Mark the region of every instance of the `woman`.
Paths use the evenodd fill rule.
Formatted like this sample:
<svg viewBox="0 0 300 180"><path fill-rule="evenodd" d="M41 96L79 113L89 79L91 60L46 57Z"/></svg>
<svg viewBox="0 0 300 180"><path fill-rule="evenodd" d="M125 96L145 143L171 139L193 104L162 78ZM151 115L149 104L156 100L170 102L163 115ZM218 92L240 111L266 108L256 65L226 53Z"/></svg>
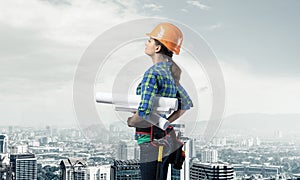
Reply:
<svg viewBox="0 0 300 180"><path fill-rule="evenodd" d="M128 127L136 127L136 137L137 141L140 146L141 174L143 180L152 180L156 179L158 162L157 163L158 149L152 139L159 139L164 137L167 132L165 132L147 122L152 111L153 102L155 96L178 98L179 102L179 106L178 110L172 113L167 119L171 123L181 116L184 112L192 107L192 102L185 90L179 83L180 79L181 71L177 65L172 59L173 53L179 55L183 37L181 32L175 25L168 23L160 23L154 28L152 32L147 34L150 38L146 43L145 54L151 57L153 64L144 74L142 81L137 88L137 94L141 96L141 101L138 110L133 117L128 118ZM159 179L164 180L167 178L167 174L169 162L169 157L165 156L162 161L162 163L159 167ZM172 130L172 126L168 129Z"/></svg>

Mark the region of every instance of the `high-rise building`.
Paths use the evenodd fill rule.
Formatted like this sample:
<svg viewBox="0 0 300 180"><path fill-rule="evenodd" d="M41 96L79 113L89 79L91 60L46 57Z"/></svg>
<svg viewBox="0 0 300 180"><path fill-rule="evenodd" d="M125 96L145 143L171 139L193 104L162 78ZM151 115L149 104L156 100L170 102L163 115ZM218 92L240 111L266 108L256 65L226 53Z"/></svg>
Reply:
<svg viewBox="0 0 300 180"><path fill-rule="evenodd" d="M3 179L7 177L8 176L9 166L8 149L8 136L5 134L0 134L0 179Z"/></svg>
<svg viewBox="0 0 300 180"><path fill-rule="evenodd" d="M180 139L184 144L183 149L185 153L185 160L182 166L182 169L180 170L174 169L171 164L171 166L169 166L169 172L168 170L169 175L168 176L168 180L189 180L190 171L190 167L191 161L193 157L196 157L194 149L194 140L190 138L185 137L181 137Z"/></svg>
<svg viewBox="0 0 300 180"><path fill-rule="evenodd" d="M87 180L110 180L111 172L111 165L103 165L99 166L93 167L88 167L88 173Z"/></svg>
<svg viewBox="0 0 300 180"><path fill-rule="evenodd" d="M13 126L9 126L8 129L8 133L10 136L13 132Z"/></svg>
<svg viewBox="0 0 300 180"><path fill-rule="evenodd" d="M45 131L46 134L44 135L51 137L52 137L52 128L50 126L46 126L46 133Z"/></svg>
<svg viewBox="0 0 300 180"><path fill-rule="evenodd" d="M117 123L119 124L110 125L109 130L109 135L108 133L109 139L109 143L112 144L118 144L120 140L120 139L133 140L134 140L134 135L133 137L134 132L134 128L130 129L126 128L126 126L122 123Z"/></svg>
<svg viewBox="0 0 300 180"><path fill-rule="evenodd" d="M74 158L68 158L70 159L65 159L61 161L60 166L60 168L61 180L86 180L88 175L88 170L86 161L82 160L84 159Z"/></svg>
<svg viewBox="0 0 300 180"><path fill-rule="evenodd" d="M200 151L201 155L201 162L208 163L213 163L218 162L218 151L214 149L204 149Z"/></svg>
<svg viewBox="0 0 300 180"><path fill-rule="evenodd" d="M174 128L175 131L178 138L184 137L185 135L185 124L179 123L178 124L176 123L172 124L171 124Z"/></svg>
<svg viewBox="0 0 300 180"><path fill-rule="evenodd" d="M185 160L182 166L182 169L180 170L175 169L171 166L169 166L168 176L168 180L189 180L190 170L190 166L192 158L196 157L196 155L194 143L194 139L190 138L185 136L185 124L172 124L172 125L174 128L176 134L180 141L184 144L183 149L185 153Z"/></svg>
<svg viewBox="0 0 300 180"><path fill-rule="evenodd" d="M0 178L1 180L3 179L7 179L6 177L8 176L10 167L9 166L9 161L8 154L0 154Z"/></svg>
<svg viewBox="0 0 300 180"><path fill-rule="evenodd" d="M118 156L116 157L120 160L126 160L135 159L139 159L139 147L136 142L137 141L131 140L121 140L119 143L118 152Z"/></svg>
<svg viewBox="0 0 300 180"><path fill-rule="evenodd" d="M214 146L223 147L221 146L226 146L226 144L227 138L225 137L219 138L221 137L216 137L212 139L212 141L211 145Z"/></svg>
<svg viewBox="0 0 300 180"><path fill-rule="evenodd" d="M254 145L256 146L260 146L261 142L261 141L257 136L254 140Z"/></svg>
<svg viewBox="0 0 300 180"><path fill-rule="evenodd" d="M140 165L140 164L139 160L125 160L127 161L119 160L115 160L113 166L112 164L112 169L111 180L141 180Z"/></svg>
<svg viewBox="0 0 300 180"><path fill-rule="evenodd" d="M8 136L5 134L0 134L0 154L4 154L8 153Z"/></svg>
<svg viewBox="0 0 300 180"><path fill-rule="evenodd" d="M282 166L278 166L266 164L250 164L249 162L245 162L241 164L234 164L233 166L234 170L236 173L237 177L242 177L245 175L261 175L265 178L272 177L274 177L279 174L283 172L283 168Z"/></svg>
<svg viewBox="0 0 300 180"><path fill-rule="evenodd" d="M14 145L10 147L10 154L24 154L28 152L28 146L26 145Z"/></svg>
<svg viewBox="0 0 300 180"><path fill-rule="evenodd" d="M191 180L206 179L215 179L222 180L222 179L226 180L231 179L235 179L235 176L233 167L230 165L225 164L207 163L197 162L193 162L192 166L190 170L190 178Z"/></svg>
<svg viewBox="0 0 300 180"><path fill-rule="evenodd" d="M247 138L242 140L241 142L241 146L252 147L254 144L254 140L251 136L251 138Z"/></svg>
<svg viewBox="0 0 300 180"><path fill-rule="evenodd" d="M10 175L11 179L16 180L22 180L26 179L35 180L37 179L37 159L34 154L11 154L10 157L10 161L12 173Z"/></svg>
<svg viewBox="0 0 300 180"><path fill-rule="evenodd" d="M283 136L282 131L278 130L277 130L274 132L275 138L282 138Z"/></svg>

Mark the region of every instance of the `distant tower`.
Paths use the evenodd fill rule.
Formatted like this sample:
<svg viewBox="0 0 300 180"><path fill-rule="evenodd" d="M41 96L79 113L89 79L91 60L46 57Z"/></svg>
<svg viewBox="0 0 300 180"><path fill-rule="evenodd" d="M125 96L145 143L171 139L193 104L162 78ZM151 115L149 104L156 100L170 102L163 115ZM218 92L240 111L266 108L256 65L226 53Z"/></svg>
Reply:
<svg viewBox="0 0 300 180"><path fill-rule="evenodd" d="M7 135L3 134L0 134L0 154L4 154L8 153L8 139Z"/></svg>
<svg viewBox="0 0 300 180"><path fill-rule="evenodd" d="M260 146L261 142L261 141L257 136L254 140L254 145L259 146Z"/></svg>
<svg viewBox="0 0 300 180"><path fill-rule="evenodd" d="M52 128L50 126L46 126L46 134L47 136L52 137Z"/></svg>
<svg viewBox="0 0 300 180"><path fill-rule="evenodd" d="M13 126L9 126L8 130L9 128L8 133L10 136L13 132Z"/></svg>
<svg viewBox="0 0 300 180"><path fill-rule="evenodd" d="M10 162L12 171L11 178L11 179L20 180L28 179L33 180L37 180L37 159L34 154L11 154L10 157Z"/></svg>
<svg viewBox="0 0 300 180"><path fill-rule="evenodd" d="M10 154L26 154L28 151L28 145L12 145L14 146L10 146Z"/></svg>
<svg viewBox="0 0 300 180"><path fill-rule="evenodd" d="M118 152L118 156L116 157L120 160L124 160L139 159L139 147L136 143L136 141L132 140L121 140L119 143Z"/></svg>
<svg viewBox="0 0 300 180"><path fill-rule="evenodd" d="M227 141L226 137L220 138L215 137L215 138L212 139L212 145L215 146L221 147L222 146L226 146L226 141Z"/></svg>
<svg viewBox="0 0 300 180"><path fill-rule="evenodd" d="M276 131L275 131L274 135L275 133L275 138L282 138L283 137L282 132L283 131L278 130Z"/></svg>
<svg viewBox="0 0 300 180"><path fill-rule="evenodd" d="M184 137L185 133L185 124L181 124L177 123L179 124L171 124L174 128L175 131L178 138Z"/></svg>
<svg viewBox="0 0 300 180"><path fill-rule="evenodd" d="M201 162L206 163L213 163L218 162L218 151L213 149L205 149L201 151Z"/></svg>

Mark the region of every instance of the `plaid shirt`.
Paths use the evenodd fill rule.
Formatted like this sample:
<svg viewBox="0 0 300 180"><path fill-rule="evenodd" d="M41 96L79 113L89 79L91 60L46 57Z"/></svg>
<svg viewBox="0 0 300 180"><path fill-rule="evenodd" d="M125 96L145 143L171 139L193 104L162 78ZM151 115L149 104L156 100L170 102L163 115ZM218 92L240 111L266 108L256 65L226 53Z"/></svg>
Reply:
<svg viewBox="0 0 300 180"><path fill-rule="evenodd" d="M141 82L138 86L136 92L137 95L141 95L141 101L139 105L138 111L138 115L144 119L148 121L153 105L154 101L154 97L157 95L164 97L170 97L174 98L174 97L178 98L179 105L179 109L186 110L193 106L192 102L190 98L187 93L181 85L176 86L175 82L172 76L170 69L172 64L169 62L160 62L155 64L146 71ZM136 134L136 139L138 144L147 143L145 142L150 142L150 134L141 133L137 131Z"/></svg>
<svg viewBox="0 0 300 180"><path fill-rule="evenodd" d="M155 64L146 71L141 82L137 88L136 93L137 95L141 95L141 101L139 105L138 111L138 115L144 119L148 121L153 105L154 101L154 97L157 95L164 97L178 98L179 104L179 109L186 110L193 106L192 102L189 96L185 90L181 85L176 86L175 82L172 76L170 69L172 64L169 62L160 62Z"/></svg>

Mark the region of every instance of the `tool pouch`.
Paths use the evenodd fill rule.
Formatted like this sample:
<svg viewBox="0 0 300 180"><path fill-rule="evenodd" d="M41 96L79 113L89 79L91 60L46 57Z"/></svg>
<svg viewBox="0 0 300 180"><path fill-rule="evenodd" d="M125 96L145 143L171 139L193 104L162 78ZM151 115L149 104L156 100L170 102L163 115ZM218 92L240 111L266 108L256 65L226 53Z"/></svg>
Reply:
<svg viewBox="0 0 300 180"><path fill-rule="evenodd" d="M182 150L183 146L183 145L180 147L172 153L170 154L169 159L170 164L173 164L173 168L176 169L180 170L181 169L182 169L183 162L185 161L185 152Z"/></svg>
<svg viewBox="0 0 300 180"><path fill-rule="evenodd" d="M185 152L181 149L183 149L183 143L177 138L174 130L172 126L170 126L164 131L159 128L155 126L152 126L151 129L151 141L154 146L156 146L157 145L153 144L153 139L159 139L163 138L164 139L166 143L165 142L166 145L164 149L164 156L169 156L169 163L172 164L175 169L182 169L183 162L185 161Z"/></svg>

